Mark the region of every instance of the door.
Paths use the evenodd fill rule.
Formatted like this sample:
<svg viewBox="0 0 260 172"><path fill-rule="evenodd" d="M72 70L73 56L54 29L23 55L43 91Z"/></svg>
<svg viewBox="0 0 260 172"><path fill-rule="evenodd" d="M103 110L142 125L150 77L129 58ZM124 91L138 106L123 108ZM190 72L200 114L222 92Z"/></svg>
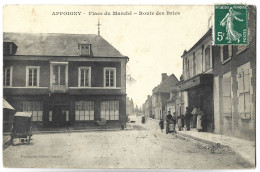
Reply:
<svg viewBox="0 0 260 172"><path fill-rule="evenodd" d="M65 127L66 125L66 107L64 106L57 105L53 107L53 120L54 126L59 127Z"/></svg>
<svg viewBox="0 0 260 172"><path fill-rule="evenodd" d="M213 111L213 101L212 94L208 92L206 92L206 94L200 96L200 102L201 106L200 104L201 109L203 112L205 116L204 121L204 130L209 132L213 132L213 128L214 124L213 126L214 121L213 118L214 120Z"/></svg>

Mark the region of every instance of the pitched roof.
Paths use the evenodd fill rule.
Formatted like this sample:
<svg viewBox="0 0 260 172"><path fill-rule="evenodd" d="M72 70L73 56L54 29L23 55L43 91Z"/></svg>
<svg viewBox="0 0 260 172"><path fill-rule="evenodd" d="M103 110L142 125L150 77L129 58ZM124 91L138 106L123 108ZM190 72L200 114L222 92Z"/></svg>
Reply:
<svg viewBox="0 0 260 172"><path fill-rule="evenodd" d="M154 93L170 93L173 87L176 87L176 83L178 83L179 82L175 75L173 74L169 76L162 82L156 87L153 89Z"/></svg>
<svg viewBox="0 0 260 172"><path fill-rule="evenodd" d="M92 54L97 57L125 57L115 48L102 37L98 35L92 34L75 34L53 33L18 33L6 32L2 35L4 40L10 40L14 42L18 47L16 55L22 55L57 56L79 56L78 44L84 41L86 43L91 44Z"/></svg>

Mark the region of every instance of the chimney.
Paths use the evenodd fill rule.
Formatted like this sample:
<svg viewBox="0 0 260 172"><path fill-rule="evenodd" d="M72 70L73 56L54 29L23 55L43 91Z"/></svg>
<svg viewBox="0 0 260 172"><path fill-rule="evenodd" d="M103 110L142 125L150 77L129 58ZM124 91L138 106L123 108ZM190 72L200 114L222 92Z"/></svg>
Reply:
<svg viewBox="0 0 260 172"><path fill-rule="evenodd" d="M166 78L167 80L168 75L167 77L167 73L162 73L162 83Z"/></svg>
<svg viewBox="0 0 260 172"><path fill-rule="evenodd" d="M147 98L148 100L150 97L150 95L148 95Z"/></svg>

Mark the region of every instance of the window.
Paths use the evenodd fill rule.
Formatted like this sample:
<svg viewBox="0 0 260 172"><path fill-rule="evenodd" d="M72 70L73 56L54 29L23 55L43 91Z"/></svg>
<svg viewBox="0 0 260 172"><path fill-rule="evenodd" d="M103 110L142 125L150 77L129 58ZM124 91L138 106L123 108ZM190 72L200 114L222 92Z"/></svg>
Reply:
<svg viewBox="0 0 260 172"><path fill-rule="evenodd" d="M192 60L189 60L189 73L190 77L193 77L193 67Z"/></svg>
<svg viewBox="0 0 260 172"><path fill-rule="evenodd" d="M83 121L94 120L94 102L90 101L76 101L75 104L75 120L78 121ZM66 119L69 118L69 115L66 114Z"/></svg>
<svg viewBox="0 0 260 172"><path fill-rule="evenodd" d="M89 67L79 67L78 74L79 78L78 79L78 86L81 87L90 87L91 85L91 68Z"/></svg>
<svg viewBox="0 0 260 172"><path fill-rule="evenodd" d="M26 86L29 87L39 87L39 79L40 67L38 66L27 66L26 69L27 67L26 73L27 71L26 78Z"/></svg>
<svg viewBox="0 0 260 172"><path fill-rule="evenodd" d="M53 77L52 75L53 81L53 85L59 85L57 86L64 85L65 85L66 81L65 82L66 78L66 65L53 65Z"/></svg>
<svg viewBox="0 0 260 172"><path fill-rule="evenodd" d="M3 50L4 54L11 54L11 43L8 42L4 42L3 46Z"/></svg>
<svg viewBox="0 0 260 172"><path fill-rule="evenodd" d="M107 87L116 87L116 68L104 68L104 86Z"/></svg>
<svg viewBox="0 0 260 172"><path fill-rule="evenodd" d="M12 85L12 69L13 69L11 65L10 67L8 67L4 68L3 73L3 86L8 87L8 86L11 87Z"/></svg>
<svg viewBox="0 0 260 172"><path fill-rule="evenodd" d="M232 112L231 95L231 78L229 77L227 78L223 78L222 81L222 93L223 97L222 95L223 103L223 112L224 116L232 117L230 116L232 116Z"/></svg>
<svg viewBox="0 0 260 172"><path fill-rule="evenodd" d="M186 59L186 74L188 80L190 77L190 64L189 59Z"/></svg>
<svg viewBox="0 0 260 172"><path fill-rule="evenodd" d="M32 113L32 121L42 121L43 113L43 103L39 101L23 101L23 112L28 112Z"/></svg>
<svg viewBox="0 0 260 172"><path fill-rule="evenodd" d="M251 102L250 95L251 77L250 76L249 69L244 69L240 71L239 70L237 78L238 82L238 86L239 104L239 113L241 118L244 118L249 119L251 116L250 112L251 110L250 106Z"/></svg>
<svg viewBox="0 0 260 172"><path fill-rule="evenodd" d="M85 56L83 55L88 56L91 54L91 44L80 44L79 47L80 51L80 55Z"/></svg>
<svg viewBox="0 0 260 172"><path fill-rule="evenodd" d="M119 101L104 101L102 102L101 103L101 118L103 118L107 120L119 120Z"/></svg>
<svg viewBox="0 0 260 172"><path fill-rule="evenodd" d="M49 111L49 121L52 121L52 111Z"/></svg>
<svg viewBox="0 0 260 172"><path fill-rule="evenodd" d="M66 111L66 122L70 121L69 120L69 111Z"/></svg>
<svg viewBox="0 0 260 172"><path fill-rule="evenodd" d="M210 48L208 45L207 48L205 50L205 71L208 71L210 68Z"/></svg>
<svg viewBox="0 0 260 172"><path fill-rule="evenodd" d="M197 66L196 61L196 56L194 51L193 56L193 61L194 67L193 72L195 77L196 73L196 69L197 68L196 64Z"/></svg>
<svg viewBox="0 0 260 172"><path fill-rule="evenodd" d="M244 51L247 47L247 45L237 45L237 54L238 54Z"/></svg>
<svg viewBox="0 0 260 172"><path fill-rule="evenodd" d="M231 59L232 55L232 48L233 50L232 45L224 45L226 46L221 46L220 48L220 52L221 60L222 64L223 64Z"/></svg>

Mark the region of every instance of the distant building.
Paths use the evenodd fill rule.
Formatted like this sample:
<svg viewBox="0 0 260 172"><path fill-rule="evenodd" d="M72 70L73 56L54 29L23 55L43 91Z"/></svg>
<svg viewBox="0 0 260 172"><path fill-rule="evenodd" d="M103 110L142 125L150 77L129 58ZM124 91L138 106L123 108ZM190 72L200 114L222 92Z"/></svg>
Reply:
<svg viewBox="0 0 260 172"><path fill-rule="evenodd" d="M177 104L177 97L178 89L176 87L176 86L172 88L170 92L170 96L168 100L166 102L165 106L165 110L168 114L169 110L172 115L175 113L177 114L178 107Z"/></svg>
<svg viewBox="0 0 260 172"><path fill-rule="evenodd" d="M3 67L4 71L3 84L4 96L9 103L18 111L32 112L32 119L34 127L42 128L49 127L81 127L85 128L92 127L96 127L95 121L105 117L107 121L106 127L119 127L125 123L126 109L126 64L129 58L123 55L110 44L105 39L98 35L88 34L44 34L22 33L4 33L4 48Z"/></svg>
<svg viewBox="0 0 260 172"><path fill-rule="evenodd" d="M153 116L152 111L152 99L150 95L148 95L146 100L143 106L143 111L145 116L151 118L153 117L152 114Z"/></svg>
<svg viewBox="0 0 260 172"><path fill-rule="evenodd" d="M174 86L175 88L176 83L178 83L178 79L176 78L174 74L173 74L169 76L168 77L166 73L162 73L162 78L161 82L158 86L153 89L152 100L152 114L153 118L158 119L165 118L166 112L167 114L165 107L166 104L168 99L170 98L171 90Z"/></svg>
<svg viewBox="0 0 260 172"><path fill-rule="evenodd" d="M134 113L134 104L132 98L130 101L129 97L126 97L126 114L129 114L130 115Z"/></svg>

